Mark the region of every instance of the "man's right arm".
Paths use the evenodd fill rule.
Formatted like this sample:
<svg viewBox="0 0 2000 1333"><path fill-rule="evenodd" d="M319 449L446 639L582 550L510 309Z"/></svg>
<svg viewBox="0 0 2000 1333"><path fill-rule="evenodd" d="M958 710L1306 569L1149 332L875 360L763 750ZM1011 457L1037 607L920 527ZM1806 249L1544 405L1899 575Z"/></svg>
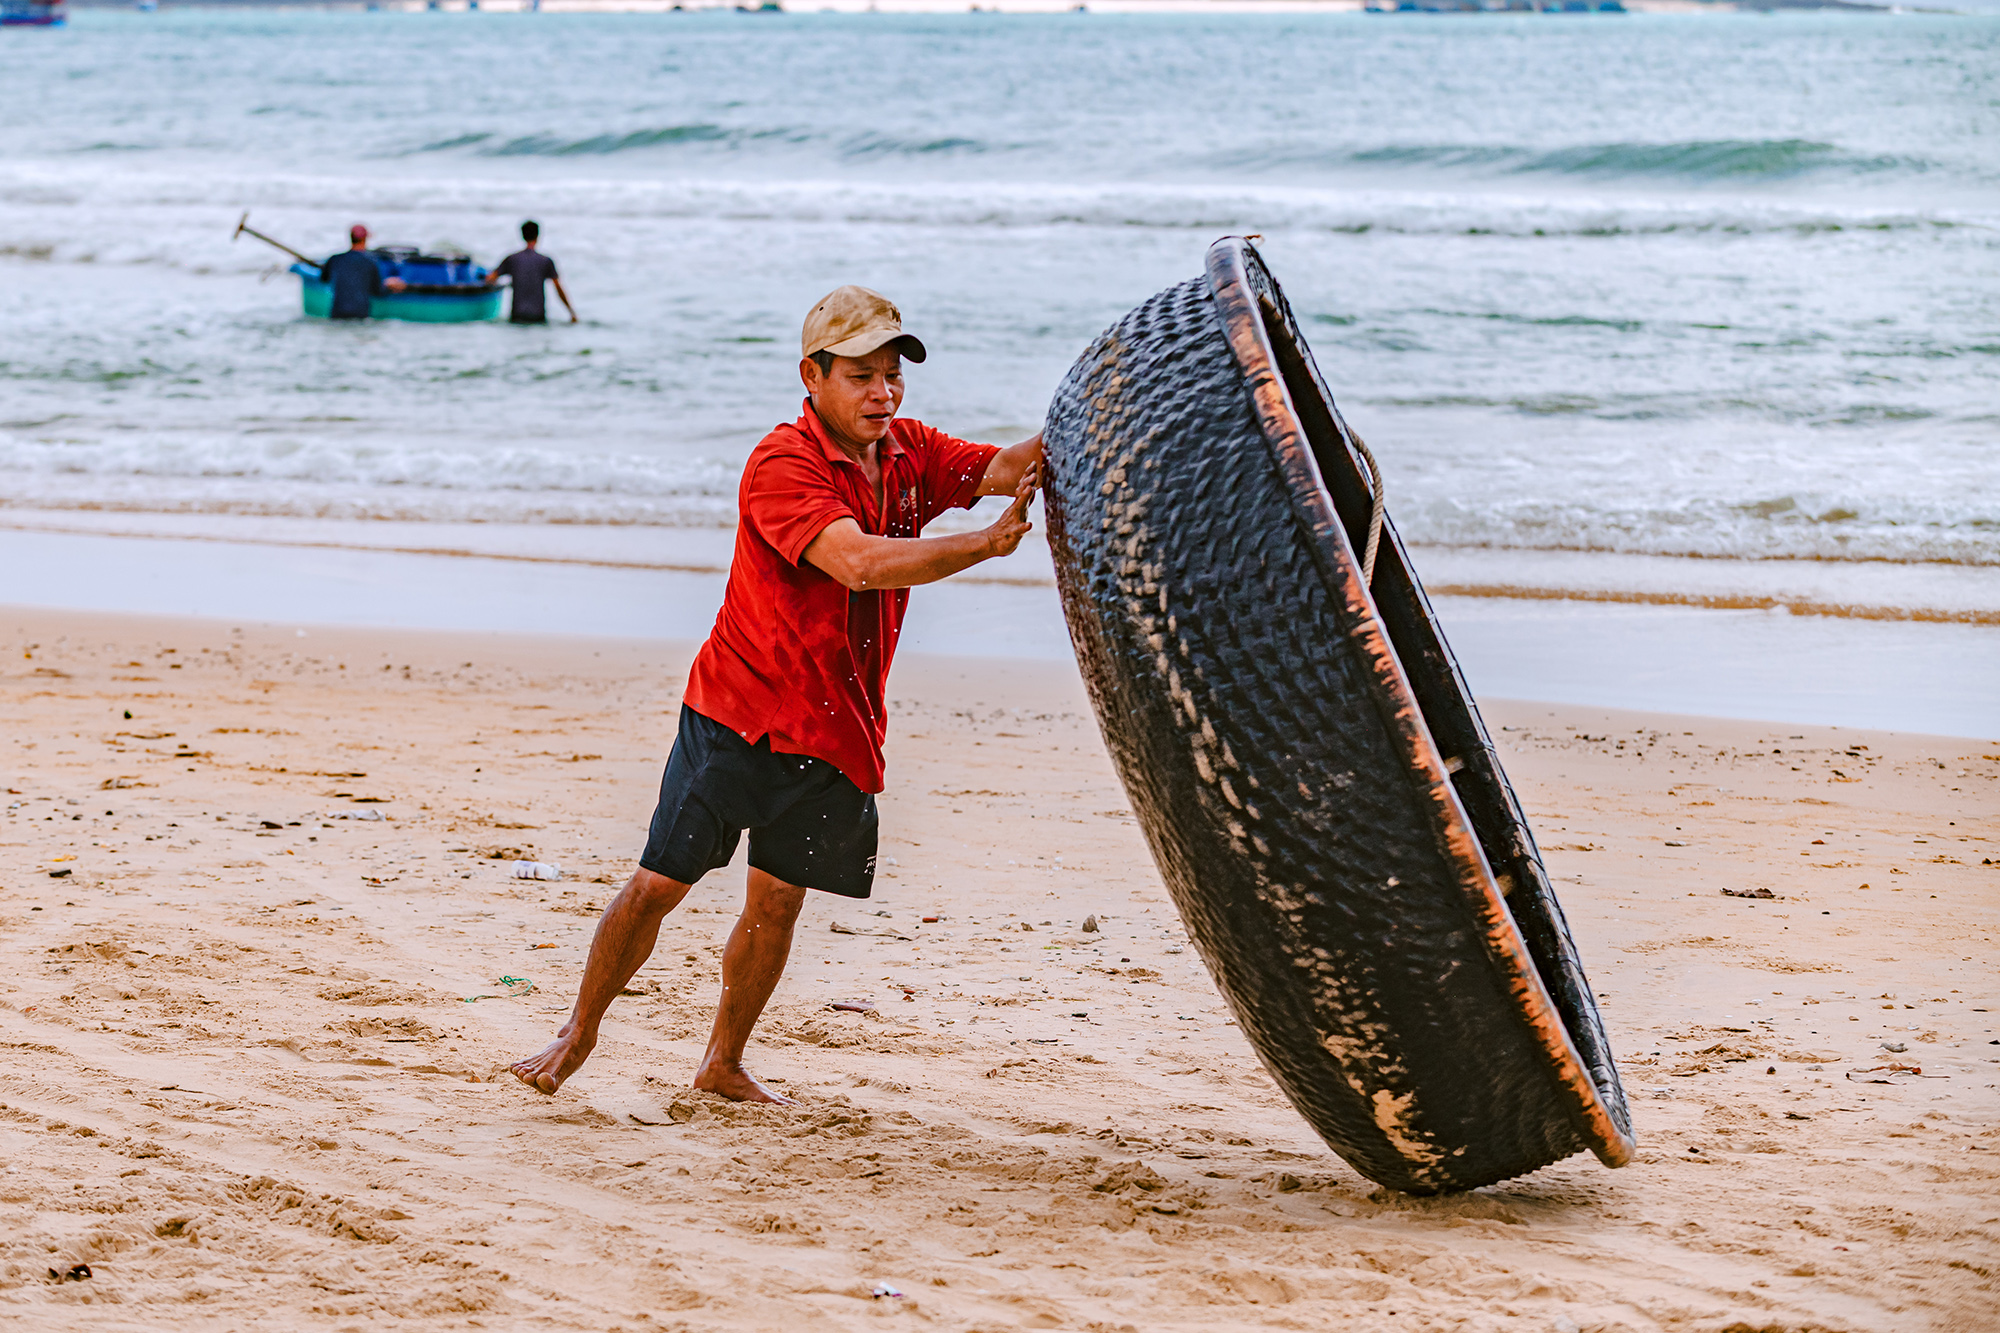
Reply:
<svg viewBox="0 0 2000 1333"><path fill-rule="evenodd" d="M1020 480L1014 503L989 527L981 531L924 538L888 538L866 534L852 517L842 517L829 524L806 547L802 558L851 590L858 591L904 588L938 581L988 559L1012 554L1032 527L1024 515L1035 491L1039 471L1032 469Z"/></svg>

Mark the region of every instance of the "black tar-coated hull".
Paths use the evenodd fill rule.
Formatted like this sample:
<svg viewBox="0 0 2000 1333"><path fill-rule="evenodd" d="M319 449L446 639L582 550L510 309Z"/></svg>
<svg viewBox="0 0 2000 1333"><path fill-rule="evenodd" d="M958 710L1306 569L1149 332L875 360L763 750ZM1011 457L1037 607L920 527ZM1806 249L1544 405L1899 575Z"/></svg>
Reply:
<svg viewBox="0 0 2000 1333"><path fill-rule="evenodd" d="M1373 1180L1415 1194L1467 1189L1534 1170L1587 1148L1615 1167L1632 1153L1628 1112L1594 1001L1524 818L1391 524L1385 524L1372 589L1361 576L1372 498L1358 455L1276 283L1249 242L1229 237L1211 249L1207 275L1159 293L1101 336L1064 379L1046 421L1050 531L1067 619L1105 737L1159 868L1204 959L1258 1053L1303 1116L1344 1159Z"/></svg>

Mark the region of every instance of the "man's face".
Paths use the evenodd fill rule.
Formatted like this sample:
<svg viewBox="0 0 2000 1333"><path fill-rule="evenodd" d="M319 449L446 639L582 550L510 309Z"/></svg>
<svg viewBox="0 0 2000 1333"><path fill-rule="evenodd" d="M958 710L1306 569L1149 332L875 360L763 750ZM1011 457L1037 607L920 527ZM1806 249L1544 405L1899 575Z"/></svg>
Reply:
<svg viewBox="0 0 2000 1333"><path fill-rule="evenodd" d="M830 371L823 374L811 358L801 360L801 375L821 419L838 443L863 449L880 441L888 432L898 412L904 393L900 354L892 344L860 357L835 357Z"/></svg>

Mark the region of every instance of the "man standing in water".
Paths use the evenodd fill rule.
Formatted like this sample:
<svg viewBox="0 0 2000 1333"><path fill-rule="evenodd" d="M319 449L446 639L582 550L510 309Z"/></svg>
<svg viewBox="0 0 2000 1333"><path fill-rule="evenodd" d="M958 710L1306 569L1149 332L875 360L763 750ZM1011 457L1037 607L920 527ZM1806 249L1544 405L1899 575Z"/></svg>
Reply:
<svg viewBox="0 0 2000 1333"><path fill-rule="evenodd" d="M883 789L884 689L911 588L1013 552L1031 527L1024 515L1039 482L1041 437L1004 449L957 440L918 422L895 418L904 394L901 360L924 361L925 347L902 329L897 307L873 291L846 285L824 298L805 319L799 370L808 395L800 419L775 429L751 452L739 488L739 529L723 607L693 665L641 867L604 909L571 1016L544 1051L511 1067L524 1083L551 1094L589 1057L605 1010L652 953L661 922L705 873L729 863L743 829L751 832L745 905L725 948L718 1015L693 1085L736 1100L786 1103L743 1068L744 1045L783 971L807 889L866 899L871 891L877 844L875 793ZM1014 495L1013 504L985 530L928 538L917 535L936 515L997 493Z"/></svg>
<svg viewBox="0 0 2000 1333"><path fill-rule="evenodd" d="M518 324L543 324L547 322L545 283L552 283L570 316L571 324L579 321L558 275L554 260L538 251L539 224L530 219L521 224L520 233L524 243L523 248L507 256L486 276L485 285L492 286L503 277L510 278L512 291L509 320Z"/></svg>
<svg viewBox="0 0 2000 1333"><path fill-rule="evenodd" d="M335 255L320 265L322 278L333 289L329 317L335 320L365 319L370 316L372 299L386 291L403 291L406 285L401 278L383 278L379 267L367 248L368 228L358 223L350 228L351 250Z"/></svg>

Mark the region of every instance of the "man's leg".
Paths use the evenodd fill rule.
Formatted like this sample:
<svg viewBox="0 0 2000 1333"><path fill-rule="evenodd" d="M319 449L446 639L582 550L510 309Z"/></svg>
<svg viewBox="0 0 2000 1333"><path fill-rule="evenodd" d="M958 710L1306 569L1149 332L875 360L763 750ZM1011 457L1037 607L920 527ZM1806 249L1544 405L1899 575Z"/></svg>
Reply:
<svg viewBox="0 0 2000 1333"><path fill-rule="evenodd" d="M641 868L635 871L625 887L607 905L596 931L571 1017L559 1030L554 1041L536 1055L510 1066L520 1080L545 1093L554 1093L592 1052L604 1012L653 952L662 918L684 898L691 886Z"/></svg>
<svg viewBox="0 0 2000 1333"><path fill-rule="evenodd" d="M722 969L723 988L711 1040L694 1080L694 1086L734 1100L790 1104L792 1100L769 1090L742 1068L746 1042L783 972L789 954L795 926L807 889L786 883L754 867L749 870L744 909L726 945Z"/></svg>

